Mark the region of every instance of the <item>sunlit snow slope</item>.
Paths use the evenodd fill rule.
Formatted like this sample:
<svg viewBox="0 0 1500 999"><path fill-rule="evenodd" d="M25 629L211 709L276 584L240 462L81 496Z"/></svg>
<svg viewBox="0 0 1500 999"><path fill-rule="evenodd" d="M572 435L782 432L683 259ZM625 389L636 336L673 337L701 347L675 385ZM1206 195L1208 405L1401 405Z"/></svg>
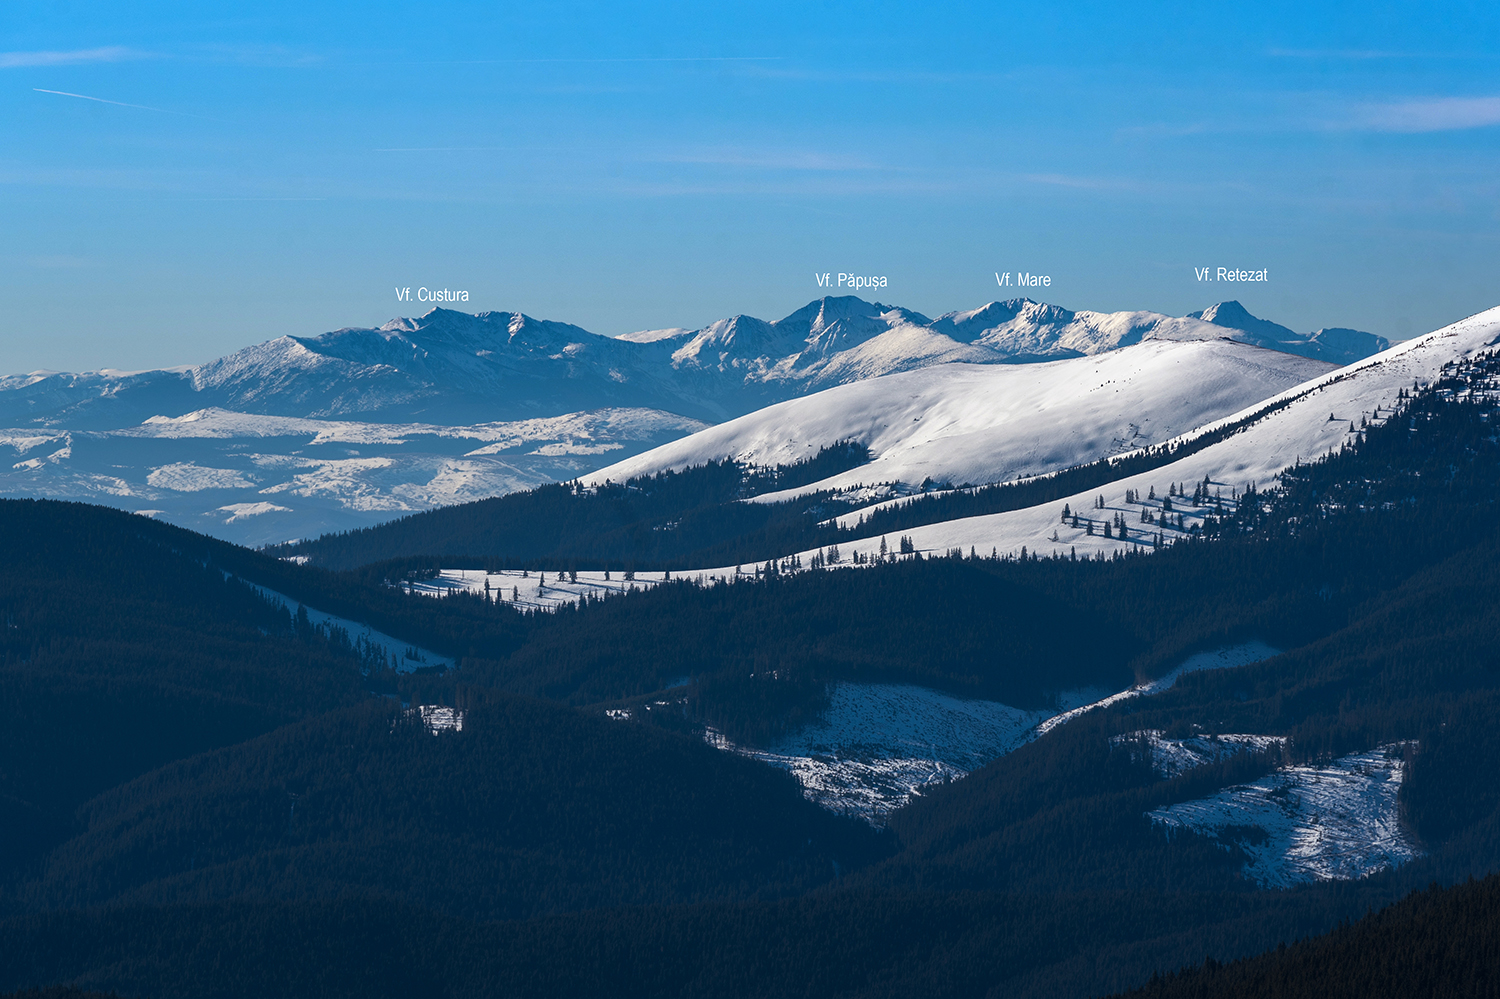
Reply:
<svg viewBox="0 0 1500 999"><path fill-rule="evenodd" d="M1254 420L1238 433L1168 465L1028 509L948 521L908 530L918 550L941 553L955 548L1012 555L1024 546L1031 552L1087 555L1149 545L1157 528L1136 529L1142 509L1158 512L1169 482L1185 483L1189 490L1207 477L1227 502L1250 481L1267 487L1279 472L1301 460L1315 459L1342 445L1362 418L1377 422L1391 412L1400 391L1434 381L1443 365L1488 349L1500 342L1500 307L1398 345L1357 363L1327 373L1185 435L1190 438L1225 423L1252 417L1274 401L1287 404ZM1119 512L1134 529L1129 539L1107 538L1061 522L1064 504L1101 522ZM879 537L841 546L847 558L854 550L869 556L879 551ZM1190 526L1210 510L1180 502L1176 506ZM1159 499L1125 503L1127 489L1145 496L1154 488ZM1094 509L1096 497L1104 497L1104 509ZM1168 544L1178 535L1166 530Z"/></svg>
<svg viewBox="0 0 1500 999"><path fill-rule="evenodd" d="M1087 357L1025 365L949 364L853 383L775 405L662 446L594 472L585 481L604 482L731 457L762 465L784 464L813 455L821 445L852 439L870 446L874 461L798 491L884 483L906 493L924 483L981 484L1048 472L1170 439L1333 369L1328 363L1218 339L1190 341L1151 341Z"/></svg>

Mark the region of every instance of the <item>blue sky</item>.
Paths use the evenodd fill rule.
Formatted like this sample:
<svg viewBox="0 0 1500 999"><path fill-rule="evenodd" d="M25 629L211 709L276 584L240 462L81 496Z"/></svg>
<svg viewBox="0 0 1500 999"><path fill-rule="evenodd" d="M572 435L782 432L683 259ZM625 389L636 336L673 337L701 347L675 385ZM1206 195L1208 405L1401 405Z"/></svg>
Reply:
<svg viewBox="0 0 1500 999"><path fill-rule="evenodd" d="M1021 4L247 4L243 5L5 3L0 16L0 372L193 364L282 333L309 334L423 311L395 301L396 286L467 289L471 310L519 310L610 334L654 326L694 326L740 312L776 319L817 296L816 271L886 275L880 300L936 315L1005 296L993 273L1022 270L1053 277L1042 298L1074 309L1190 311L1227 297L1301 331L1342 324L1403 338L1500 303L1500 22L1495 4ZM1199 266L1269 269L1266 284L1199 284Z"/></svg>

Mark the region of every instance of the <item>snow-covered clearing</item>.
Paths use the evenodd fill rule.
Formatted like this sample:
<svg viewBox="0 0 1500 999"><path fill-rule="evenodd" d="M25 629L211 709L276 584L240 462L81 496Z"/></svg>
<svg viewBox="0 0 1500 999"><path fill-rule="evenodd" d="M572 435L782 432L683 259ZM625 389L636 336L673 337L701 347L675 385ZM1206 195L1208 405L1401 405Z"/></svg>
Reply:
<svg viewBox="0 0 1500 999"><path fill-rule="evenodd" d="M420 705L411 710L417 712L428 731L435 736L446 731L459 732L463 731L463 712L456 708L440 705Z"/></svg>
<svg viewBox="0 0 1500 999"><path fill-rule="evenodd" d="M1037 723L1055 714L1055 710L1024 710L994 701L963 699L914 685L837 683L831 693L829 709L819 721L763 749L740 747L710 729L707 739L718 748L744 755L791 772L802 784L806 798L825 808L878 823L891 811L907 803L924 786L956 780L1035 737ZM1062 694L1060 708L1098 695L1094 691Z"/></svg>
<svg viewBox="0 0 1500 999"><path fill-rule="evenodd" d="M1100 689L1062 692L1051 709L1029 711L992 701L959 698L915 685L837 683L831 693L829 709L819 721L765 748L741 747L711 729L706 738L719 749L739 753L791 772L801 783L807 798L830 810L859 816L876 825L927 785L955 780L1084 713L1125 698L1153 694L1169 688L1181 675L1198 670L1244 665L1277 654L1271 646L1256 642L1192 656L1165 677L1104 698Z"/></svg>
<svg viewBox="0 0 1500 999"><path fill-rule="evenodd" d="M1196 736L1185 739L1167 739L1160 730L1144 730L1111 738L1112 745L1123 745L1133 740L1140 740L1150 753L1153 770L1164 779L1170 779L1202 766L1221 761L1242 753L1264 752L1285 746L1285 737L1238 734L1219 734Z"/></svg>
<svg viewBox="0 0 1500 999"><path fill-rule="evenodd" d="M247 584L266 598L281 605L295 616L299 607L305 609L310 623L327 631L340 627L347 632L351 643L358 644L363 640L365 645L382 651L387 662L393 665L397 672L411 672L419 668L435 666L450 667L455 665L451 658L407 643L372 628L365 624L318 610L266 587L244 580Z"/></svg>
<svg viewBox="0 0 1500 999"><path fill-rule="evenodd" d="M1401 744L1391 744L1370 752L1352 754L1321 766L1287 766L1253 783L1231 787L1205 798L1163 807L1148 813L1153 823L1168 829L1182 829L1230 840L1248 855L1244 875L1264 887L1287 888L1299 883L1360 878L1407 863L1419 853L1399 825L1397 799L1404 772Z"/></svg>

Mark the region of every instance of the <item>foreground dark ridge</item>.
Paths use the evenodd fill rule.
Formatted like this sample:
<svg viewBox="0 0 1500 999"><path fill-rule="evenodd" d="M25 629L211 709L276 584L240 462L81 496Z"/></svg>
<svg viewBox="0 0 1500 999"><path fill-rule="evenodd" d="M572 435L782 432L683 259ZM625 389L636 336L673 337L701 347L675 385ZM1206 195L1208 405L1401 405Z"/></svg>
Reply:
<svg viewBox="0 0 1500 999"><path fill-rule="evenodd" d="M1122 995L1118 999L1417 999L1421 997L1489 997L1500 995L1500 874L1447 888L1433 887L1324 935L1277 947L1276 951L1226 964L1209 959L1199 966L1155 978L1145 987Z"/></svg>

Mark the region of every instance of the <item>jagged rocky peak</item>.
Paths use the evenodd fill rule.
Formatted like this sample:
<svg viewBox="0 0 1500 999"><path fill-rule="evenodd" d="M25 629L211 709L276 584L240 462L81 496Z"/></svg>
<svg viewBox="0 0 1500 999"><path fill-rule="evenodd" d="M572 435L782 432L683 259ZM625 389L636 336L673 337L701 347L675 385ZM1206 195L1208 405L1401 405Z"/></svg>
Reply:
<svg viewBox="0 0 1500 999"><path fill-rule="evenodd" d="M1020 321L1039 326L1066 325L1074 320L1076 313L1059 306L1023 298L991 302L977 309L947 313L930 323L931 329L962 342L972 342L987 332Z"/></svg>
<svg viewBox="0 0 1500 999"><path fill-rule="evenodd" d="M1305 339L1291 329L1253 315L1235 299L1215 304L1199 312L1189 313L1186 318L1195 318L1224 327L1264 335L1276 340L1288 340Z"/></svg>
<svg viewBox="0 0 1500 999"><path fill-rule="evenodd" d="M811 348L825 353L835 348L849 347L899 326L928 326L931 321L921 314L898 307L865 301L855 296L827 296L816 300L771 325L788 336L802 340Z"/></svg>
<svg viewBox="0 0 1500 999"><path fill-rule="evenodd" d="M1343 364L1350 363L1388 348L1389 340L1367 332L1345 328L1327 328L1303 335L1279 324L1254 316L1237 301L1231 300L1213 305L1206 309L1188 316L1245 334L1241 339L1256 345Z"/></svg>

